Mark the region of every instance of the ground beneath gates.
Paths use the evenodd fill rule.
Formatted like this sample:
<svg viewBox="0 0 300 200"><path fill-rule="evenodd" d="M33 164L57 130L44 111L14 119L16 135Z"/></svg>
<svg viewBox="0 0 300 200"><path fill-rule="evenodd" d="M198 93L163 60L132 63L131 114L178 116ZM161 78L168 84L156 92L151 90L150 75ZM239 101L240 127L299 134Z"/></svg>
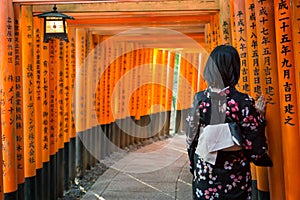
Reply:
<svg viewBox="0 0 300 200"><path fill-rule="evenodd" d="M96 182L109 168L113 168L119 161L127 157L131 154L135 152L145 153L145 149L151 148L156 149L164 148L164 145L168 143L169 140L172 140L172 135L171 138L155 139L149 139L139 144L133 145L123 151L119 151L112 154L108 157L102 160L89 170L86 171L85 175L81 178L77 177L74 182L69 191L65 192L64 197L58 200L77 200L81 199L86 195ZM186 174L185 177L189 177ZM190 180L185 180L188 182ZM181 147L181 151L183 150ZM183 156L184 158L187 156ZM186 169L183 173L185 173ZM181 199L183 198L178 198Z"/></svg>
<svg viewBox="0 0 300 200"><path fill-rule="evenodd" d="M83 196L82 200L139 200L143 199L148 200L188 200L192 199L192 186L191 188L192 177L189 171L188 157L185 146L185 134L177 134L164 140L156 141L123 155L119 154L117 159L110 159L112 165L101 175L87 193Z"/></svg>
<svg viewBox="0 0 300 200"><path fill-rule="evenodd" d="M108 168L107 166L102 163L97 163L96 165L86 172L85 176L83 178L79 178L77 177L74 182L74 183L66 193L65 191L64 197L58 199L61 200L77 200L81 199L96 181L97 181L98 177L102 175Z"/></svg>

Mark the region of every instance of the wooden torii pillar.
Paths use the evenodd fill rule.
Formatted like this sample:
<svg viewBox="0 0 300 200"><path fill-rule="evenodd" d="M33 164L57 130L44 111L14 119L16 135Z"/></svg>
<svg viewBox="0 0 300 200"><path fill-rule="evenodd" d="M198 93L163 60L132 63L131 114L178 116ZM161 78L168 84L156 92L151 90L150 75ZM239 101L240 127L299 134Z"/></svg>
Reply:
<svg viewBox="0 0 300 200"><path fill-rule="evenodd" d="M35 182L36 170L36 166L35 131L34 126L35 122L34 115L34 95L33 56L33 27L32 6L22 6L21 13L21 25L22 47L22 64L23 72L22 70L23 82L23 96L24 94L23 100L24 116L23 114L24 132L24 137L25 175L25 199L35 199L36 191Z"/></svg>
<svg viewBox="0 0 300 200"><path fill-rule="evenodd" d="M283 154L283 159L285 191L286 200L300 199L300 192L299 187L300 183L300 179L296 178L300 176L299 165L300 167L300 150L299 145L300 141L299 130L299 122L298 118L299 116L297 104L297 99L295 73L295 67L293 44L291 14L292 9L290 0L283 1L279 0L275 0L274 3L275 29L277 57L277 65L279 82L280 106L281 123L283 136L282 138Z"/></svg>
<svg viewBox="0 0 300 200"><path fill-rule="evenodd" d="M0 182L1 191L0 192L0 198L3 198L3 192L5 198L17 198L17 176L16 153L15 123L15 103L14 99L15 95L15 73L14 66L15 62L14 51L14 20L12 2L10 1L1 1L0 28L0 40L1 44L0 51L1 62L0 69L1 76L0 81L0 97L1 103L0 107L1 113L1 130L0 128L2 146L1 149L2 150L1 169L3 177L3 184L2 181L2 176Z"/></svg>
<svg viewBox="0 0 300 200"><path fill-rule="evenodd" d="M275 166L269 168L269 180L270 198L276 200L280 200L285 198L285 187L279 183L283 183L284 181L282 149L282 134L280 117L276 117L280 111L279 86L277 69L276 48L275 39L275 30L274 17L272 17L274 5L272 0L262 1L256 0L254 1L255 7L255 12L260 14L255 15L256 17L257 38L261 84L261 89L267 102L266 118L267 122L266 131L269 147L269 152Z"/></svg>

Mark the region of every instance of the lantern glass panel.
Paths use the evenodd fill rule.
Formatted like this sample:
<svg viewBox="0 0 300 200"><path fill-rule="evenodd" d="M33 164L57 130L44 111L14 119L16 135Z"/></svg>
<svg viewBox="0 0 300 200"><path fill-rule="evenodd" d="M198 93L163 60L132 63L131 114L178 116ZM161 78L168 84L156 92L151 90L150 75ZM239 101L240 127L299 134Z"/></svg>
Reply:
<svg viewBox="0 0 300 200"><path fill-rule="evenodd" d="M63 24L64 22L62 18L47 17L46 20L46 33L64 33L64 24Z"/></svg>

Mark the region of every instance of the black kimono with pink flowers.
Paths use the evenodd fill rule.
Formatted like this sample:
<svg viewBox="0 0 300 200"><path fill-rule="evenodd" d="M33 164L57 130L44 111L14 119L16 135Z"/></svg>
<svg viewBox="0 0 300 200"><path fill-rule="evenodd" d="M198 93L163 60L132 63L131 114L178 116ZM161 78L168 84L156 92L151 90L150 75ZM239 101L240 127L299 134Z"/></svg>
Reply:
<svg viewBox="0 0 300 200"><path fill-rule="evenodd" d="M187 117L187 148L189 152L189 156L191 163L191 171L193 174L193 195L194 199L205 199L240 200L251 199L251 184L252 186L250 167L250 162L259 162L261 157L265 157L267 148L266 139L264 133L265 123L255 108L255 103L253 99L247 95L238 91L232 87L228 87L219 92L213 92L209 89L196 94L194 100L193 105ZM211 124L223 123L226 122L237 122L241 127L243 139L243 150L233 151L218 151L217 159L215 165L206 162L193 152L193 145L197 143L199 130L201 126L205 127L206 125Z"/></svg>

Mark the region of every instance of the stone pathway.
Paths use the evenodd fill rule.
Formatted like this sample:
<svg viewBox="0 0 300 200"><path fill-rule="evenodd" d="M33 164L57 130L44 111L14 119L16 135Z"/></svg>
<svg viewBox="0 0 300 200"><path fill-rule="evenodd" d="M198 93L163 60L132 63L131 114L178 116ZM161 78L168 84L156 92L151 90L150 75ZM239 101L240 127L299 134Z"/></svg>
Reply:
<svg viewBox="0 0 300 200"><path fill-rule="evenodd" d="M178 134L165 140L155 142L128 153L123 157L116 160L112 159L103 162L110 162L110 168L102 175L101 175L95 183L82 199L85 200L99 199L104 200L139 200L143 199L156 200L166 200L171 199L188 200L192 199L191 184L192 178L188 168L188 159L185 147L185 135Z"/></svg>

